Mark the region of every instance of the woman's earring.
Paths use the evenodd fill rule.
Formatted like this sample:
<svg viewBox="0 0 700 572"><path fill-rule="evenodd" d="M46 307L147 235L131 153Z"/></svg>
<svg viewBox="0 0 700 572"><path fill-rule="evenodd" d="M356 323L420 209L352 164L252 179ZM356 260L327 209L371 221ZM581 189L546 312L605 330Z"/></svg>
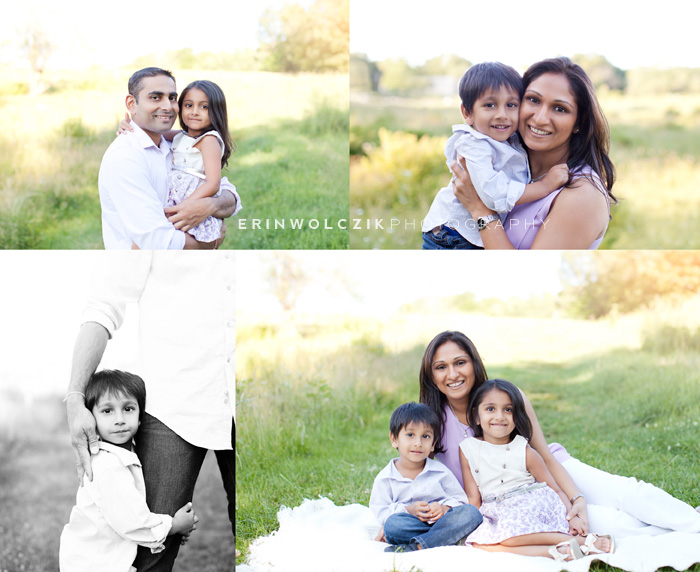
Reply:
<svg viewBox="0 0 700 572"><path fill-rule="evenodd" d="M580 130L579 129L577 126L573 131L574 134L578 134Z"/></svg>

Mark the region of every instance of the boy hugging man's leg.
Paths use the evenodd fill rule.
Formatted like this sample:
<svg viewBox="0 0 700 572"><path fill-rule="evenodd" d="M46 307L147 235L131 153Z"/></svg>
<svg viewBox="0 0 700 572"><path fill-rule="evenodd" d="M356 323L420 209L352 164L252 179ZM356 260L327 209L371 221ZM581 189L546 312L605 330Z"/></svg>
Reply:
<svg viewBox="0 0 700 572"><path fill-rule="evenodd" d="M386 551L411 551L455 544L474 530L482 522L482 516L476 507L469 504L466 494L455 477L445 465L428 457L434 450L439 428L438 416L426 405L412 402L401 405L395 410L390 419L390 437L392 445L399 451L399 457L391 461L375 478L370 500L370 507L383 527L386 540L391 544ZM413 497L416 489L424 493L423 498L417 499Z"/></svg>
<svg viewBox="0 0 700 572"><path fill-rule="evenodd" d="M130 572L135 570L132 565L139 545L149 547L154 553L163 550L163 543L168 535L182 534L185 542L190 532L196 528L197 518L189 502L173 515L151 513L146 503L144 480L140 461L132 449L132 440L136 434L145 410L146 393L144 381L136 375L114 370L103 370L92 375L85 390L85 405L93 414L100 439L99 452L91 458L93 477L91 481L85 476L77 494L76 504L61 535L59 560L61 572Z"/></svg>

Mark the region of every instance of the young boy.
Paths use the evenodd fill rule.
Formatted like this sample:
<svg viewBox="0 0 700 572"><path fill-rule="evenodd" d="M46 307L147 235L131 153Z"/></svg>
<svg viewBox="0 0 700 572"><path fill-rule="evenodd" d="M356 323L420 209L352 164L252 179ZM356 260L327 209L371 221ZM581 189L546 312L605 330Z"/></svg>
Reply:
<svg viewBox="0 0 700 572"><path fill-rule="evenodd" d="M393 447L397 448L400 456L392 461L375 478L370 500L370 508L384 528L385 539L391 544L385 551L403 552L455 544L474 530L482 521L481 514L476 507L468 503L468 498L455 477L443 464L427 457L433 452L439 424L436 414L426 405L413 402L402 405L395 410L390 419L390 438Z"/></svg>
<svg viewBox="0 0 700 572"><path fill-rule="evenodd" d="M137 431L145 410L146 391L143 380L136 375L114 370L104 370L91 375L84 397L86 406L95 418L97 432L101 440L99 452L92 459L93 477L92 482L85 477L78 491L76 504L71 513L69 523L64 527L60 541L59 563L61 572L136 572L132 565L139 545L150 547L153 552L161 552L166 535L182 534L185 542L198 521L190 503L178 510L174 516L151 513L146 503L144 480L139 459L132 451L132 439Z"/></svg>
<svg viewBox="0 0 700 572"><path fill-rule="evenodd" d="M568 182L569 174L566 164L555 165L541 180L531 181L526 152L516 132L518 128L520 103L523 93L522 77L512 68L500 63L489 62L474 65L468 69L460 80L459 93L462 103L460 108L466 124L453 125L453 134L447 141L445 151L448 167L460 156L465 158L468 173L479 196L486 206L502 215L490 215L476 222L455 196L452 184L439 190L422 225L424 249L471 249L484 247L478 232L490 221L504 217L515 205L541 199Z"/></svg>

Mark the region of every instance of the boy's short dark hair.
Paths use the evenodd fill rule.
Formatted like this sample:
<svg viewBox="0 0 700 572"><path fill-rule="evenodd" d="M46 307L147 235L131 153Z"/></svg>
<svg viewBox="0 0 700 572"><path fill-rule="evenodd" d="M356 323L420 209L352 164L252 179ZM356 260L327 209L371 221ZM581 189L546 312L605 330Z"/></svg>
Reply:
<svg viewBox="0 0 700 572"><path fill-rule="evenodd" d="M401 405L393 412L390 421L390 432L393 437L397 438L401 430L410 423L422 423L431 427L434 434L434 441L437 441L439 434L439 421L436 413L428 406L422 403L410 402Z"/></svg>
<svg viewBox="0 0 700 572"><path fill-rule="evenodd" d="M144 78L149 77L166 76L170 78L175 82L175 78L171 71L156 67L147 67L133 73L128 82L128 93L133 96L138 103L138 95L142 88L143 80Z"/></svg>
<svg viewBox="0 0 700 572"><path fill-rule="evenodd" d="M101 397L107 393L127 395L136 399L139 407L139 421L143 421L143 416L145 412L146 392L145 384L141 377L130 373L117 370L101 370L93 374L89 380L85 392L85 405L88 410L92 410Z"/></svg>
<svg viewBox="0 0 700 572"><path fill-rule="evenodd" d="M521 99L524 93L524 86L522 78L514 68L498 62L485 62L471 66L463 75L459 83L459 96L467 112L471 114L476 100L489 90L497 90L502 86L513 89Z"/></svg>

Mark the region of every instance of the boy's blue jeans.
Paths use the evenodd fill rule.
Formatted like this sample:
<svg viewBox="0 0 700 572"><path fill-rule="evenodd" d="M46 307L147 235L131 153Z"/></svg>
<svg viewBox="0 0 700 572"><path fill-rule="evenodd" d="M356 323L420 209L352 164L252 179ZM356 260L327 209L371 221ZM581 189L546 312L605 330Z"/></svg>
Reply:
<svg viewBox="0 0 700 572"><path fill-rule="evenodd" d="M156 418L146 413L135 438L136 452L142 464L146 488L147 505L153 513L172 515L188 502L192 501L195 484L205 457L207 450L193 445L185 441ZM139 572L171 572L180 547L181 536L176 534L167 537L164 551L153 555L149 548L139 547L134 565ZM235 459L233 450L215 451L228 501L228 514L233 528L235 516ZM232 428L232 445L234 437Z"/></svg>
<svg viewBox="0 0 700 572"><path fill-rule="evenodd" d="M473 244L460 235L457 231L447 226L443 225L438 230L423 232L423 242L422 249L427 250L439 250L446 249L455 250L470 249L483 250L483 248Z"/></svg>
<svg viewBox="0 0 700 572"><path fill-rule="evenodd" d="M384 532L387 542L394 545L418 544L424 549L455 544L475 530L482 523L482 515L476 507L470 504L450 508L445 514L432 525L427 523L408 513L394 513L384 523Z"/></svg>

